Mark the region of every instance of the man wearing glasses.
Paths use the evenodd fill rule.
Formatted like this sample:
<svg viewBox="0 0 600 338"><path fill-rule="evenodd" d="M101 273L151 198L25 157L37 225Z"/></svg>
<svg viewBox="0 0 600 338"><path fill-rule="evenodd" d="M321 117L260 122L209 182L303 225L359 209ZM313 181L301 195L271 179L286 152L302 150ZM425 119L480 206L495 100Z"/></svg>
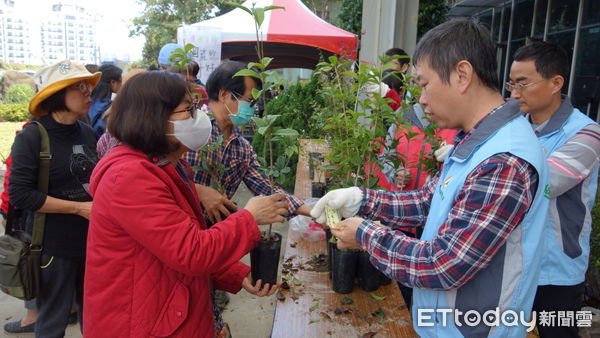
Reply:
<svg viewBox="0 0 600 338"><path fill-rule="evenodd" d="M219 162L224 166L225 171L218 181L225 190L223 195L215 189L211 188L211 182L215 177L205 170L195 171L194 180L197 184L199 197L210 221L215 222L220 221L238 208L230 200L237 190L242 180L254 195L268 195L272 193L268 177L260 172L256 154L248 141L244 139L237 127L248 123L254 114L255 102L252 97L252 90L261 86L260 80L249 76L239 77L233 77L238 71L246 68L245 64L233 61L229 61L224 63L212 72L207 82L207 90L209 98L209 105L203 107L210 113L213 126L210 143L217 142L222 137L222 146L217 150L208 152L204 151L191 151L185 154L184 158L193 166L201 166L201 161ZM296 214L309 215L311 209L292 195L288 194L279 187L275 187L275 191L286 193L289 207L289 215Z"/></svg>
<svg viewBox="0 0 600 338"><path fill-rule="evenodd" d="M540 311L552 312L556 315L558 311L579 311L583 301L585 275L588 264L590 249L591 217L590 213L593 206L597 188L600 151L600 126L573 106L569 98L560 94L568 74L568 60L566 52L558 45L540 41L536 41L520 48L516 51L510 73L510 81L504 86L518 102L522 112L526 114L542 146L549 167L550 191L549 223L545 229L545 244L541 272L533 308L539 315ZM541 337L579 337L577 328L572 322L570 326L560 326L557 321L553 326L538 325Z"/></svg>

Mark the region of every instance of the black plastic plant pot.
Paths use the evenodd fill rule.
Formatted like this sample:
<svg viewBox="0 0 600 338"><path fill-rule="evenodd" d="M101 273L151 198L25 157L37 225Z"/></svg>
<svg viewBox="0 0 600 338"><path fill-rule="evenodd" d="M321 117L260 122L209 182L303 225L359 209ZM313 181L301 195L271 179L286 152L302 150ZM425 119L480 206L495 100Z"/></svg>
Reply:
<svg viewBox="0 0 600 338"><path fill-rule="evenodd" d="M332 251L333 255L332 278L333 289L336 293L345 294L352 292L354 288L358 256L358 251L354 250L339 250L336 248Z"/></svg>
<svg viewBox="0 0 600 338"><path fill-rule="evenodd" d="M251 252L251 272L254 281L262 280L262 285L267 283L271 285L275 284L277 281L278 268L282 241L282 237L280 233L271 232L271 240L265 240L261 238L261 240L258 244Z"/></svg>
<svg viewBox="0 0 600 338"><path fill-rule="evenodd" d="M379 284L382 285L387 285L391 284L392 280L386 276L386 275L381 272L379 272L380 276L379 277Z"/></svg>
<svg viewBox="0 0 600 338"><path fill-rule="evenodd" d="M378 289L380 285L380 273L371 263L369 259L370 255L365 251L361 251L358 255L357 274L359 285L362 290L367 291L374 291Z"/></svg>
<svg viewBox="0 0 600 338"><path fill-rule="evenodd" d="M328 264L328 272L330 280L332 277L332 258L334 246L336 244L330 242L332 236L331 231L332 230L329 229L325 230L326 236L327 255L329 257L327 258Z"/></svg>
<svg viewBox="0 0 600 338"><path fill-rule="evenodd" d="M312 182L311 189L311 194L313 198L319 198L323 197L326 193L327 188L326 183L322 182Z"/></svg>

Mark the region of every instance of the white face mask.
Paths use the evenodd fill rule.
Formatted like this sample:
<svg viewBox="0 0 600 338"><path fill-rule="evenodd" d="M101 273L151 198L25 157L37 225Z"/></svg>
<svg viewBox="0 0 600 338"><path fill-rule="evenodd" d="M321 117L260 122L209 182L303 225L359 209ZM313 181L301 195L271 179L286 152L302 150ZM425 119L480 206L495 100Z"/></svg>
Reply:
<svg viewBox="0 0 600 338"><path fill-rule="evenodd" d="M211 134L212 126L210 119L206 113L196 109L194 116L184 120L168 121L174 124L174 134L165 134L168 136L174 136L185 146L191 150L196 150L207 144Z"/></svg>

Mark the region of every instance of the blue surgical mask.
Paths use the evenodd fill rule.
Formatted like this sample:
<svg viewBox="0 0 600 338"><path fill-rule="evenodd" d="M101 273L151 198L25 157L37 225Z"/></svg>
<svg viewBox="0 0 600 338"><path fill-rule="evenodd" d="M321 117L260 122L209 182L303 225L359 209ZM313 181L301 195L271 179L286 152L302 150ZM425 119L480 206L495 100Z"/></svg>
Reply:
<svg viewBox="0 0 600 338"><path fill-rule="evenodd" d="M230 114L230 119L231 117L232 122L235 126L239 126L247 124L254 115L254 108L252 108L250 102L246 101L241 101L234 97L238 102L238 107L237 114L233 114L227 106L228 105L224 105Z"/></svg>

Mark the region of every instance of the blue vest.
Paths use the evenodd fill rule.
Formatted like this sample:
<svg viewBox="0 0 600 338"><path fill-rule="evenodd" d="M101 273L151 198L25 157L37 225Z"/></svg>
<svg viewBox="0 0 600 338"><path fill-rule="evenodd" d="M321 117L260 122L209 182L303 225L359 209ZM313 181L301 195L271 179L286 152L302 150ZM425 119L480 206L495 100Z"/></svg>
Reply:
<svg viewBox="0 0 600 338"><path fill-rule="evenodd" d="M549 224L545 231L545 244L540 277L538 285L555 285L570 286L579 284L584 281L589 259L591 226L591 211L594 205L598 179L598 166L589 176L580 183L564 193L551 199L549 209ZM578 110L573 108L569 99L564 97L562 105L553 115L538 136L546 157L550 157L552 153L563 145L585 126L596 123Z"/></svg>
<svg viewBox="0 0 600 338"><path fill-rule="evenodd" d="M539 177L538 186L533 203L522 222L511 233L504 244L486 267L482 269L469 281L457 289L441 291L415 288L413 292L413 310L414 329L423 337L479 337L483 336L506 337L523 337L527 334L524 326L487 326L481 323L475 327L466 326L463 320L461 327L454 322L453 315L448 315L445 327L443 324L443 314L434 311L435 324L428 327L418 325L418 309L452 309L464 312L474 310L482 314L487 311L499 308L500 312L507 310L524 311L527 321L531 320L530 314L535 294L541 261L542 235L547 216L548 199L544 197L544 189L547 183L547 169L541 149L529 123L520 113L516 102L508 102L480 123L468 140L453 150L452 155L447 157L435 191L421 240L431 240L438 235L439 228L446 220L469 173L482 162L495 154L508 152L525 160L537 170Z"/></svg>

